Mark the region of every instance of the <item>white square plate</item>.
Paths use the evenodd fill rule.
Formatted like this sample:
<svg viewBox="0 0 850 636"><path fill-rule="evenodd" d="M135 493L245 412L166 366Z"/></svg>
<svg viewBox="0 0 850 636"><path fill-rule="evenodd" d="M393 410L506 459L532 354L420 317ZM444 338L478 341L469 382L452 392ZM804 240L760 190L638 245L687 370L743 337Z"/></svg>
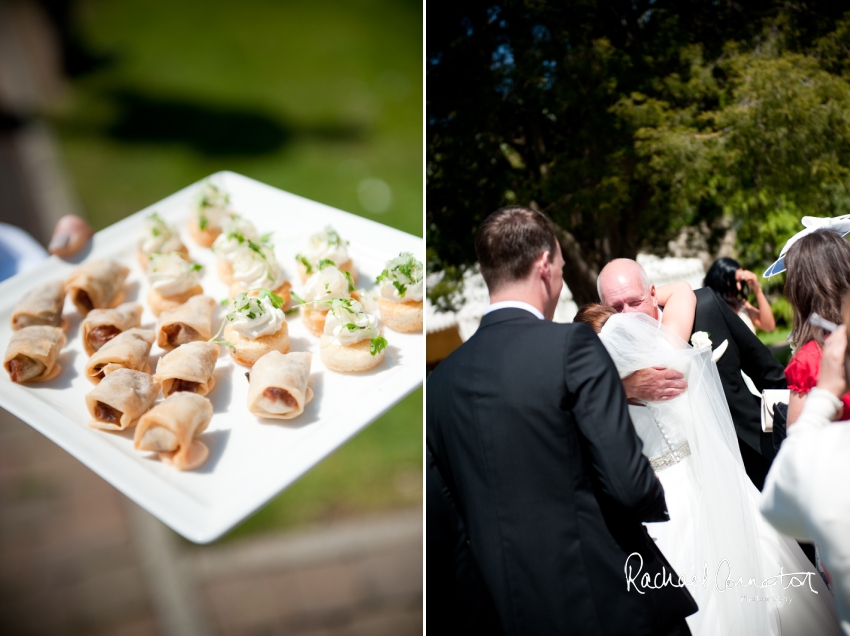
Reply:
<svg viewBox="0 0 850 636"><path fill-rule="evenodd" d="M318 340L305 329L296 313L288 316L292 350L313 352L311 382L315 396L302 415L291 421L260 421L246 410L246 368L234 363L223 346L215 371L216 385L209 397L214 407L214 417L201 439L210 447L210 458L196 471L180 472L133 448L132 429L119 434L90 429L84 397L94 386L83 375L87 358L78 332L81 319L67 298L64 316L69 319L68 342L60 357L61 375L51 382L27 385L13 384L4 370L0 375L0 405L34 427L179 533L198 544L213 541L257 509L424 382L424 335L383 330L388 343L385 360L370 372L346 375L325 369L318 352ZM424 244L420 238L273 188L235 173L221 172L209 178L230 193L233 210L252 221L261 234L272 231L276 254L296 292L300 288L295 257L311 234L331 224L349 244L349 251L360 275L358 287L370 288L387 260L407 250L424 261ZM137 238L147 216L154 211L178 227L194 261L204 265L202 284L206 293L219 301L227 296L227 287L218 280L215 255L193 242L184 228L195 196L203 184L199 182L97 233L88 251L75 261L108 256L131 267L126 289L127 301L139 301L145 308L141 326L154 328L156 320L145 302L148 286L135 254ZM77 265L52 257L35 268L0 283L0 342L4 351L11 335L10 318L13 308L26 291L47 280L67 277ZM155 345L151 353L152 369L163 351ZM214 331L223 317L224 307L214 313Z"/></svg>

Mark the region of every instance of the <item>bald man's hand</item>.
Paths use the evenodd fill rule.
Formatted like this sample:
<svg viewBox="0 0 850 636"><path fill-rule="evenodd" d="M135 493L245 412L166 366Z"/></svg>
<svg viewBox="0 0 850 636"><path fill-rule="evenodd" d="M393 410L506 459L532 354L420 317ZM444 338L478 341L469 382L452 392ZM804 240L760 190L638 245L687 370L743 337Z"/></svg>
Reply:
<svg viewBox="0 0 850 636"><path fill-rule="evenodd" d="M627 398L645 402L654 401L665 401L676 397L682 393L687 387L683 374L671 369L663 367L653 367L639 370L623 379L622 382Z"/></svg>

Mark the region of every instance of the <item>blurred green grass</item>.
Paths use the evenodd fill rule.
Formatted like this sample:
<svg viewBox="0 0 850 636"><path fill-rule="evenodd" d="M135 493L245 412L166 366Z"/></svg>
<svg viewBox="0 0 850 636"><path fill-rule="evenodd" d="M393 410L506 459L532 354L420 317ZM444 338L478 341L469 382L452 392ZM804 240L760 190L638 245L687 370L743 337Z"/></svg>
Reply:
<svg viewBox="0 0 850 636"><path fill-rule="evenodd" d="M379 0L273 2L269 0L217 1L87 0L76 3L74 16L81 41L93 56L105 61L99 68L71 80L68 100L52 116L62 155L83 208L95 228L101 229L216 171L227 169L422 237L422 5L418 2ZM420 388L229 535L238 536L381 508L421 503L422 393ZM379 179L389 186L393 198L384 212L370 211L357 194L365 179Z"/></svg>

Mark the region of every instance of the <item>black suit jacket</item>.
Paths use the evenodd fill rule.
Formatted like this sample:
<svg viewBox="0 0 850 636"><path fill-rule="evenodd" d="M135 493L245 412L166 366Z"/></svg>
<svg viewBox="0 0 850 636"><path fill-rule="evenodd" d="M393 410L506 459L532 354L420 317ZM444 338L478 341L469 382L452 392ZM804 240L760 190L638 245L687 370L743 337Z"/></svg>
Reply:
<svg viewBox="0 0 850 636"><path fill-rule="evenodd" d="M712 289L705 287L695 290L697 302L693 332L704 331L710 334L714 350L726 339L729 343L725 352L716 363L738 439L770 461L775 455L772 436L761 431L761 402L747 388L741 375L741 371L747 374L760 391L769 388L788 388L783 367L747 326Z"/></svg>
<svg viewBox="0 0 850 636"><path fill-rule="evenodd" d="M638 552L649 575L672 570L640 522L667 520L663 490L641 450L641 443L629 419L624 391L612 361L589 325L566 325L540 320L522 309L501 309L485 316L476 334L444 361L429 377L427 395L427 445L469 535L469 546L496 607L505 634L648 634L669 628L697 610L690 593L674 586L627 591L625 568L630 553Z"/></svg>
<svg viewBox="0 0 850 636"><path fill-rule="evenodd" d="M456 634L497 636L502 633L494 605L470 549L467 532L454 504L453 498L436 467L430 451L426 446L426 511L427 607L427 622L430 633L446 636Z"/></svg>

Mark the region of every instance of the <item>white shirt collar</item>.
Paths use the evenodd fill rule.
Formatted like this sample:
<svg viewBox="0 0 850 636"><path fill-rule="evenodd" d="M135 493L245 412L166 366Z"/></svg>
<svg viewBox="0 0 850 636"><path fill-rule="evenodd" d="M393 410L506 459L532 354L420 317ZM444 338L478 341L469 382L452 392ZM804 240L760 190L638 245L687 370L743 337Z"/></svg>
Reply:
<svg viewBox="0 0 850 636"><path fill-rule="evenodd" d="M545 319L542 313L535 307L527 303L520 301L502 301L490 305L485 312L485 315L497 310L507 308L514 308L526 310L541 320Z"/></svg>

